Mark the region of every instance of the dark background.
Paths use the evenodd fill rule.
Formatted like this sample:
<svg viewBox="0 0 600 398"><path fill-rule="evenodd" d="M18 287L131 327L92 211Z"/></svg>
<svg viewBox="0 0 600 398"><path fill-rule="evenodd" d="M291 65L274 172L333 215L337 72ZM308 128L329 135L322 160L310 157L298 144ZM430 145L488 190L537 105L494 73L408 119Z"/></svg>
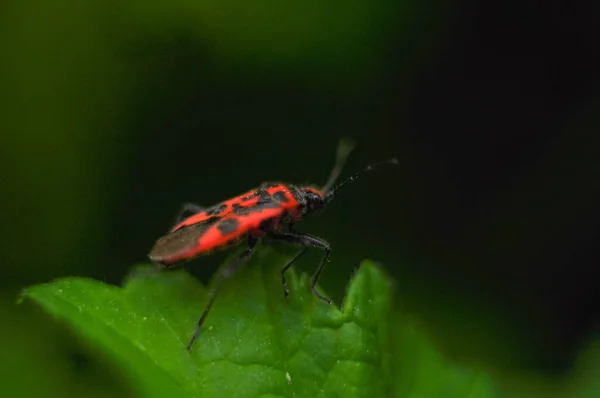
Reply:
<svg viewBox="0 0 600 398"><path fill-rule="evenodd" d="M444 3L376 1L343 5L313 0L292 6L266 1L211 4L188 2L80 3L68 0L54 4L13 0L2 6L1 21L3 107L0 121L3 218L1 234L3 251L1 289L7 319L26 347L40 336L29 327L18 327L28 315L11 306L21 287L69 275L89 276L118 284L135 263L143 262L155 239L165 232L180 204L189 200L208 206L270 180L323 184L333 164L336 146L341 137L355 137L359 143L344 172L349 173L373 161L397 155L401 167L375 172L344 191L325 213L306 220L297 229L321 236L333 244L332 260L320 281L339 303L351 272L364 257L383 262L398 284L398 307L417 319L447 354L506 371L530 370L553 378L563 373L598 328L598 226L600 91L598 87L600 12L596 4L557 2L478 2ZM206 279L224 256L218 255L191 263L198 276ZM318 261L316 252L298 265L310 273Z"/></svg>

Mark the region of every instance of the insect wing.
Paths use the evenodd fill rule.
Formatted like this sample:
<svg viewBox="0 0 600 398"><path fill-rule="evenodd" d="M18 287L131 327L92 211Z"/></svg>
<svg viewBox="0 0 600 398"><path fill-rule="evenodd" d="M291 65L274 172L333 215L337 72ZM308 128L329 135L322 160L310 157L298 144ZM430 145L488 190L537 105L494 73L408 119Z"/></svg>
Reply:
<svg viewBox="0 0 600 398"><path fill-rule="evenodd" d="M149 255L150 260L165 264L172 264L187 259L187 253L194 250L198 245L201 238L210 228L214 223L214 219L209 219L202 222L195 223L191 225L182 227L169 233L157 240Z"/></svg>
<svg viewBox="0 0 600 398"><path fill-rule="evenodd" d="M200 238L200 250L208 250L233 243L247 233L254 233L259 231L269 224L272 229L273 223L277 224L280 218L284 214L284 210L277 202L271 201L260 203L254 206L241 208L229 214L213 224L210 227Z"/></svg>
<svg viewBox="0 0 600 398"><path fill-rule="evenodd" d="M226 216L234 211L234 206L243 207L250 207L256 205L259 200L258 194L256 190L251 190L241 195L210 207L203 211L189 216L173 227L172 231L198 223L202 223L206 221L210 221L213 217L221 218Z"/></svg>

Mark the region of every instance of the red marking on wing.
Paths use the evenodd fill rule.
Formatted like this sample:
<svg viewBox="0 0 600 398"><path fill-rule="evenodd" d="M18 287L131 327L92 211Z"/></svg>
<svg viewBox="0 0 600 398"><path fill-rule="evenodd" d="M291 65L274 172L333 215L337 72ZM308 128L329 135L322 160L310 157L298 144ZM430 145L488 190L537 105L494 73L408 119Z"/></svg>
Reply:
<svg viewBox="0 0 600 398"><path fill-rule="evenodd" d="M204 222L210 219L215 217L215 215L208 216L204 210L203 212L192 215L185 219L174 227L173 227L172 231L178 230L179 229L183 227Z"/></svg>
<svg viewBox="0 0 600 398"><path fill-rule="evenodd" d="M272 207L270 208L264 208L255 212L244 215L235 215L231 214L225 217L218 222L212 225L200 239L197 249L197 254L205 251L209 251L217 247L229 244L231 242L239 239L248 233L252 233L257 237L262 234L258 227L266 220L272 219L275 224L273 229L276 229L279 219L285 210L280 207ZM228 233L222 233L219 226L230 219L234 219L238 222L235 229Z"/></svg>
<svg viewBox="0 0 600 398"><path fill-rule="evenodd" d="M255 189L216 205L224 208L220 211L208 215L206 211L190 216L177 225L166 235L158 240L149 255L152 260L166 264L175 264L208 253L217 249L226 247L236 242L245 235L249 233L256 237L260 237L264 232L259 228L266 220L272 220L271 230L277 230L281 216L286 212L297 221L301 215L298 209L298 203L289 188L282 184L278 185L267 189L267 194L272 195L283 190L287 201L279 202L272 198L267 201L260 198ZM233 204L237 204L246 211L234 213ZM227 222L231 225L232 221L236 223L235 228L224 228Z"/></svg>
<svg viewBox="0 0 600 398"><path fill-rule="evenodd" d="M288 188L284 185L282 184L278 184L275 186L273 186L266 189L268 194L271 195L278 191L283 191L281 190L287 191L289 192Z"/></svg>
<svg viewBox="0 0 600 398"><path fill-rule="evenodd" d="M263 232L258 229L264 220L273 219L274 228L278 227L278 222L285 209L278 207L265 207L265 205L273 205L273 203L255 205L256 211L248 210L248 214L238 215L231 213L222 218L212 218L207 221L186 226L169 233L157 241L149 256L151 260L170 265L189 260L236 243L249 232L257 237ZM221 232L225 223L231 223L232 219L236 223L235 228L226 233Z"/></svg>
<svg viewBox="0 0 600 398"><path fill-rule="evenodd" d="M280 203L279 204L282 208L289 213L296 222L301 218L301 214L298 209L299 205L298 202L288 187L280 183L277 187L266 189L270 196L276 193L276 192L283 191L285 196L288 201Z"/></svg>
<svg viewBox="0 0 600 398"><path fill-rule="evenodd" d="M172 228L172 232L184 227L199 223L202 223L209 220L217 218L221 218L229 214L233 211L232 205L236 203L243 207L248 207L256 205L258 201L258 195L257 195L251 199L243 201L243 198L253 196L258 190L254 189L243 194L227 200L216 205L202 212L192 215L188 217ZM222 211L213 213L209 215L206 211L218 206L224 206Z"/></svg>

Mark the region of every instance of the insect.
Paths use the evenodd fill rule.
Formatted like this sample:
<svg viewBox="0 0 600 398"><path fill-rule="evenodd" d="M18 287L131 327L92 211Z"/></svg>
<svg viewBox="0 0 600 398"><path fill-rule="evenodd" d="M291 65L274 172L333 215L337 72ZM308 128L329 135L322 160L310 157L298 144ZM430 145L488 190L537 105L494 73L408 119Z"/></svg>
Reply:
<svg viewBox="0 0 600 398"><path fill-rule="evenodd" d="M285 297L289 294L285 273L311 246L322 250L323 256L318 267L311 280L311 287L316 297L330 304L330 299L320 294L316 288L317 283L330 254L330 246L328 242L319 237L295 231L294 225L305 216L323 208L336 196L340 189L358 178L364 173L386 164L398 164L395 158L370 165L338 184L334 185L354 145L346 141L340 141L335 164L325 185L319 189L308 186L298 186L276 182L265 182L257 188L208 208L191 203L184 204L178 213L175 226L165 235L157 240L149 255L150 261L161 267L172 268L199 256L240 243L243 238L247 240L248 246L235 260L221 270L204 312L198 322L193 335L187 347L190 350L215 300L220 284L234 273L251 255L259 239L265 237L301 246L300 250L281 270L281 278Z"/></svg>

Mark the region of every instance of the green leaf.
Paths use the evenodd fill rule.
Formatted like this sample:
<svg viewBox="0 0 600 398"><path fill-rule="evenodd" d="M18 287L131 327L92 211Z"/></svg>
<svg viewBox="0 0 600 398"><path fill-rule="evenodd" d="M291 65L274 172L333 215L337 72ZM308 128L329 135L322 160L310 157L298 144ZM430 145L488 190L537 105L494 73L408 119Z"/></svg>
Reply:
<svg viewBox="0 0 600 398"><path fill-rule="evenodd" d="M291 396L301 397L332 396L382 396L387 383L379 377L382 370L385 344L383 340L390 298L387 277L372 263L363 264L349 288L343 311L316 299L310 289L307 276L298 278L294 272L289 272L290 295L284 299L279 270L286 260L265 250L257 250L252 261L231 280L225 283L191 353L186 350L186 345L206 302L207 291L184 271L166 272L146 278L131 279L123 289L85 278L66 278L49 284L31 287L25 291L25 296L34 299L55 316L68 320L76 329L111 353L129 373L145 396L248 397Z"/></svg>
<svg viewBox="0 0 600 398"><path fill-rule="evenodd" d="M297 276L293 269L286 273L291 294L284 299L280 271L287 258L260 247L247 266L224 284L191 352L186 351L186 346L207 301L208 291L184 271L164 272L144 278L133 278L122 288L83 278L68 278L26 289L23 296L34 300L54 316L66 320L80 333L112 356L132 381L135 389L143 397L355 397L490 397L491 387L486 378L472 371L451 366L423 337L391 315L392 290L387 275L373 262L365 261L351 281L342 309L319 300L312 294L308 275ZM332 272L324 272L327 277L336 277Z"/></svg>
<svg viewBox="0 0 600 398"><path fill-rule="evenodd" d="M134 396L128 387L128 380L113 366L113 361L100 354L84 343L66 328L32 305L18 307L14 306L14 297L10 299L0 294L0 354L0 386L2 386L1 397L70 398L84 397L89 398L130 398Z"/></svg>

